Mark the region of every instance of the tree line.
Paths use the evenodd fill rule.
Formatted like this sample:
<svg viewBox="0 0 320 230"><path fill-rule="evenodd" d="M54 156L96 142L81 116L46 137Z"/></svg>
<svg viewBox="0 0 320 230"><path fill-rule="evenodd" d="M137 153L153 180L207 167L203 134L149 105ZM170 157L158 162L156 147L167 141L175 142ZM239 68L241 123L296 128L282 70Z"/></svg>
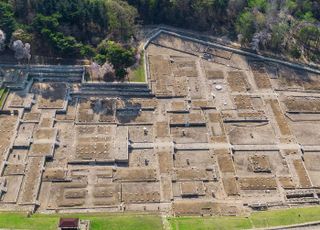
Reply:
<svg viewBox="0 0 320 230"><path fill-rule="evenodd" d="M138 15L137 10L125 1L111 0L31 0L27 1L23 0L0 0L0 28L6 35L6 42L10 47L14 40L20 40L31 44L32 53L43 55L79 58L89 58L94 60L101 64L108 61L112 64L115 69L115 73L121 78L126 74L125 69L134 63L135 51L129 44L130 39L134 34L136 26L135 21ZM110 58L110 53L115 54L116 58ZM111 40L107 44L106 40Z"/></svg>
<svg viewBox="0 0 320 230"><path fill-rule="evenodd" d="M164 24L199 31L205 31L217 36L227 36L231 39L240 41L243 46L258 50L270 50L274 52L282 53L298 59L303 55L313 61L319 61L320 45L320 0L169 0L35 0L0 0L0 29L5 32L7 44L17 39L30 43L33 52L65 57L90 58L100 63L108 60L118 68L117 73L123 76L123 70L133 62L135 51L132 47L137 25ZM111 55L117 53L115 60L111 60ZM125 61L119 63L120 59Z"/></svg>
<svg viewBox="0 0 320 230"><path fill-rule="evenodd" d="M128 0L129 3L137 8L141 19L144 23L151 24L157 24L162 23L184 28L209 32L215 35L226 35L230 38L241 42L243 46L257 50L270 50L273 52L289 55L293 58L300 58L302 54L312 61L320 61L320 0L173 0L169 1L165 0Z"/></svg>

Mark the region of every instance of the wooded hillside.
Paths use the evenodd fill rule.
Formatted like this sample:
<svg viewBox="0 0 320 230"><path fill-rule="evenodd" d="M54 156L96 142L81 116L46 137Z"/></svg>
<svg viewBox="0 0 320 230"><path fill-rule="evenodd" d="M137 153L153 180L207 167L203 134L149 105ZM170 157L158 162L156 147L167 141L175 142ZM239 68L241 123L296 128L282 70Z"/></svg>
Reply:
<svg viewBox="0 0 320 230"><path fill-rule="evenodd" d="M244 47L260 50L266 50L281 54L287 55L294 59L306 58L305 61L320 62L320 0L169 0L60 0L0 0L0 28L6 35L5 43L9 47L13 40L19 40L30 43L32 52L54 56L85 58L92 58L101 63L115 50L129 56L124 58L131 61L136 52L130 46L134 45L136 25L165 24L198 31L204 31L216 36L227 36L233 40L241 42ZM113 51L106 51L110 47ZM113 40L112 44L106 41Z"/></svg>

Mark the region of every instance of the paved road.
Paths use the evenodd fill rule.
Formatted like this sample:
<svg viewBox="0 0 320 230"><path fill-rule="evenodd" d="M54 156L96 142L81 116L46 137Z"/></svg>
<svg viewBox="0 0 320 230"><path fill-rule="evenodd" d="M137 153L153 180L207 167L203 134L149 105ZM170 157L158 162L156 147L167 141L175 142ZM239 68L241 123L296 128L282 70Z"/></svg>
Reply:
<svg viewBox="0 0 320 230"><path fill-rule="evenodd" d="M318 222L312 222L301 224L294 225L285 227L281 227L267 228L264 230L319 230L320 228L320 222L316 221Z"/></svg>
<svg viewBox="0 0 320 230"><path fill-rule="evenodd" d="M301 227L303 226L295 227L282 228L270 229L266 229L269 230L318 230L320 229L320 225L316 225L318 226L309 226Z"/></svg>

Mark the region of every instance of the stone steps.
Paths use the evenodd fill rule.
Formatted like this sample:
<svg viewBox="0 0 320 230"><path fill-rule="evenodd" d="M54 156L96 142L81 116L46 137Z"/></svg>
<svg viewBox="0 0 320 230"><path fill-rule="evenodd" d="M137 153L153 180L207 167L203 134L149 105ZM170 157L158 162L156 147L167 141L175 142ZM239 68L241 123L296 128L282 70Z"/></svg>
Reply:
<svg viewBox="0 0 320 230"><path fill-rule="evenodd" d="M119 83L100 83L102 84L96 83L92 83L87 84L85 83L81 86L81 90L78 92L74 92L74 94L89 95L93 95L114 96L133 96L148 97L153 96L147 84L141 84Z"/></svg>
<svg viewBox="0 0 320 230"><path fill-rule="evenodd" d="M67 78L71 77L82 78L82 73L68 72L30 72L29 76L34 77L69 77Z"/></svg>
<svg viewBox="0 0 320 230"><path fill-rule="evenodd" d="M115 90L108 90L104 91L98 90L94 91L90 91L80 90L82 91L75 92L71 92L72 95L79 96L127 96L146 97L152 97L153 95L149 92L134 92L136 91L127 92Z"/></svg>

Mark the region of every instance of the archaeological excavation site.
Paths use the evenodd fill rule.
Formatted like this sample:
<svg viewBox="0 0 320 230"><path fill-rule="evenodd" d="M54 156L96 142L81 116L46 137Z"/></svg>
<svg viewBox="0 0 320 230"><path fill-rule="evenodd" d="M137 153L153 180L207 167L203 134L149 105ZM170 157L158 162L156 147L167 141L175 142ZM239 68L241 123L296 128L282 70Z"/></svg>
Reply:
<svg viewBox="0 0 320 230"><path fill-rule="evenodd" d="M320 74L315 70L277 60L267 59L238 50L164 31L160 31L147 41L144 48L146 83L123 82L119 83L85 81L86 70L85 66L41 65L16 65L0 64L0 84L7 92L1 97L2 105L0 119L0 210L50 213L87 212L155 212L173 216L198 215L243 215L253 211L320 204Z"/></svg>

